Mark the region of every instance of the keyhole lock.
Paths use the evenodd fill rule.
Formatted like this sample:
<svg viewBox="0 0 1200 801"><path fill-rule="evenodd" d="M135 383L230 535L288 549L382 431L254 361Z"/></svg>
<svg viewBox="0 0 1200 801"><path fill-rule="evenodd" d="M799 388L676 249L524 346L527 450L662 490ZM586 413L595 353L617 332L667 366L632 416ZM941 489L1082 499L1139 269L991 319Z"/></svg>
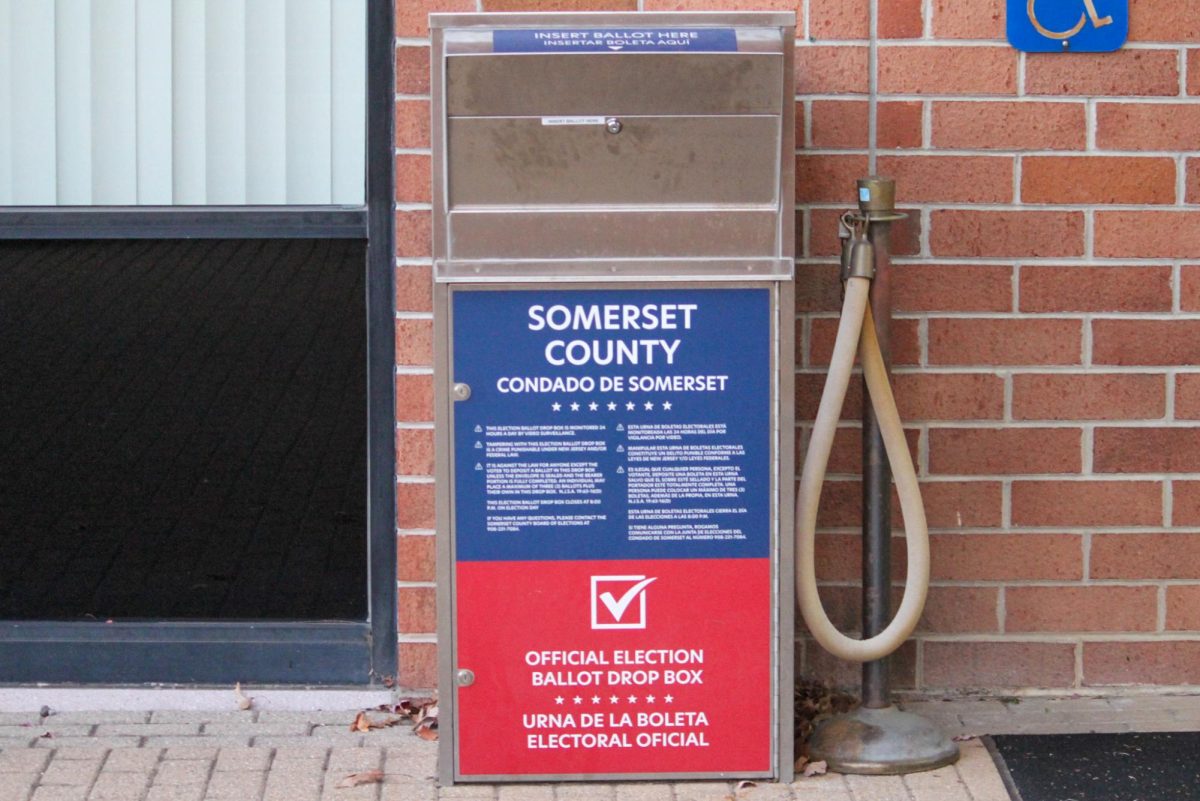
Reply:
<svg viewBox="0 0 1200 801"><path fill-rule="evenodd" d="M605 122L606 130L611 134L617 134L621 132L623 125L619 119L614 117L612 118L607 118Z"/></svg>

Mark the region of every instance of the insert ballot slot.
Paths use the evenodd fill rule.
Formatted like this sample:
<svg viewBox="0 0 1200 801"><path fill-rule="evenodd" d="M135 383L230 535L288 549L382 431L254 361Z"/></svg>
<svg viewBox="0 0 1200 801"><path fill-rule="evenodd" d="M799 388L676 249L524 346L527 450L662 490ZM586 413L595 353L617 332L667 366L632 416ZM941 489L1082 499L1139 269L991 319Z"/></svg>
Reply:
<svg viewBox="0 0 1200 801"><path fill-rule="evenodd" d="M608 14L432 14L434 391L441 778L443 782L705 778L791 778L793 609L790 494L793 475L794 184L793 15L772 13Z"/></svg>

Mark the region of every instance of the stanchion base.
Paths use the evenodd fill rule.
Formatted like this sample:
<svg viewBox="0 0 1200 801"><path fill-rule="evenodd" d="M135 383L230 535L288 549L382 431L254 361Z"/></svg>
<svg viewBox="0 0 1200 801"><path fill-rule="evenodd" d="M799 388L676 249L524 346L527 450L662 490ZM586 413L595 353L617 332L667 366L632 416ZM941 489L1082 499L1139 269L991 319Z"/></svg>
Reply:
<svg viewBox="0 0 1200 801"><path fill-rule="evenodd" d="M929 721L918 715L889 706L881 709L862 708L826 720L816 728L809 742L809 756L812 761L825 760L830 770L842 773L875 775L902 774L930 770L954 763L959 757L959 750L956 744Z"/></svg>

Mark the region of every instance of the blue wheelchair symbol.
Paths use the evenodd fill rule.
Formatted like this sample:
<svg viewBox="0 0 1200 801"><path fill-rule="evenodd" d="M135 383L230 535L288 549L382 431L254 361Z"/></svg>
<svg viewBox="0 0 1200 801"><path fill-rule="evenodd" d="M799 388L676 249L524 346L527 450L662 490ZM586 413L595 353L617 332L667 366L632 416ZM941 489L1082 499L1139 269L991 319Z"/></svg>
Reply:
<svg viewBox="0 0 1200 801"><path fill-rule="evenodd" d="M1008 40L1013 47L1028 52L1104 52L1118 50L1124 43L1128 34L1129 11L1128 0L1007 0L1006 28ZM1102 7L1104 14L1097 7L1098 2Z"/></svg>

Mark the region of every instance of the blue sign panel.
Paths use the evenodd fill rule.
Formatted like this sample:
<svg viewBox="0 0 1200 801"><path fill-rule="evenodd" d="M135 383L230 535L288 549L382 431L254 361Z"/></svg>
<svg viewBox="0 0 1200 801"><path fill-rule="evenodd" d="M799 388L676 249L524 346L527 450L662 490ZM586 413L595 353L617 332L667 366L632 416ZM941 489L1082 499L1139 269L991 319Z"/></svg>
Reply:
<svg viewBox="0 0 1200 801"><path fill-rule="evenodd" d="M1007 0L1006 17L1007 38L1012 46L1025 52L1104 52L1118 50L1127 39L1129 20L1129 0Z"/></svg>
<svg viewBox="0 0 1200 801"><path fill-rule="evenodd" d="M455 507L456 555L458 562L768 557L770 550L771 468L771 307L768 289L542 290L454 292L453 381L470 386L470 398L454 404Z"/></svg>
<svg viewBox="0 0 1200 801"><path fill-rule="evenodd" d="M619 28L599 28L595 29L537 29L497 30L493 32L493 51L499 53L588 52L737 52L736 32L731 28Z"/></svg>

